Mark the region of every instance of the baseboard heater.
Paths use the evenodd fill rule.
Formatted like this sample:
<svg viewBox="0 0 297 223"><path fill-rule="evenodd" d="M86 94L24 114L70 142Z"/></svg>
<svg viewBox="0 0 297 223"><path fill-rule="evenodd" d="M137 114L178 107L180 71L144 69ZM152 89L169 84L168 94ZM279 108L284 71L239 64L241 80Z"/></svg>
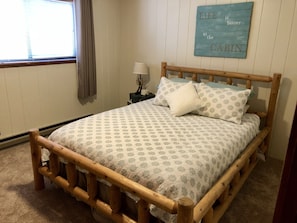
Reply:
<svg viewBox="0 0 297 223"><path fill-rule="evenodd" d="M0 150L22 143L26 142L30 139L29 138L28 132L24 133L23 133L9 137L2 139L0 139ZM91 114L69 120L59 123L55 124L45 127L39 129L40 133L40 135L45 136L47 136L56 129L64 125L76 120L90 116Z"/></svg>

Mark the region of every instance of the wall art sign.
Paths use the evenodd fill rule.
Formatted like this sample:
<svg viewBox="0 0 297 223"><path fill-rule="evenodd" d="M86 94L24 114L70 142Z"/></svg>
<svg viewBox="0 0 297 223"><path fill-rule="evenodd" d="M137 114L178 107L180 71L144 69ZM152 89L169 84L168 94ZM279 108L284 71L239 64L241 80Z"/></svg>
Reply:
<svg viewBox="0 0 297 223"><path fill-rule="evenodd" d="M239 58L246 58L248 45L248 40L253 6L253 2L247 2L241 3L219 5L197 6L196 24L195 43L194 55L197 56L216 57Z"/></svg>

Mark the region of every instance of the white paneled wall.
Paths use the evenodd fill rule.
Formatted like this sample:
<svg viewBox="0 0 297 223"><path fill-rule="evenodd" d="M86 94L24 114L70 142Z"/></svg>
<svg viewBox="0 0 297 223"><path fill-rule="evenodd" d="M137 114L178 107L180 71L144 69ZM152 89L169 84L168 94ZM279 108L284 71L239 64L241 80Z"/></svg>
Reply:
<svg viewBox="0 0 297 223"><path fill-rule="evenodd" d="M120 4L119 0L93 0L95 33L96 43L95 41L96 53L97 77L97 91L98 91L97 95L98 97L99 111L111 109L119 106L119 64L120 42Z"/></svg>
<svg viewBox="0 0 297 223"><path fill-rule="evenodd" d="M242 0L126 0L121 2L121 32L120 79L121 83L120 90L121 104L125 104L129 92L136 90L135 76L131 75L134 61L141 61L147 63L150 68L150 81L147 88L155 93L159 78L161 61L166 61L171 64L244 72L268 75L278 72L283 74L282 82L270 151L270 155L277 158L283 159L286 151L294 109L297 99L297 5L295 0L260 0L254 1L254 5L249 39L248 54L246 59L215 58L194 56L194 44L196 24L196 14L197 6L203 5L247 2ZM257 89L260 99L269 93L264 88ZM255 106L264 107L268 103L263 103Z"/></svg>
<svg viewBox="0 0 297 223"><path fill-rule="evenodd" d="M34 127L43 127L78 117L96 110L94 105L90 104L86 106L82 106L76 98L76 77L75 64L69 64L65 65L56 65L20 68L10 68L0 69L0 87L1 85L0 100L1 107L0 124L1 138L4 138L25 132Z"/></svg>

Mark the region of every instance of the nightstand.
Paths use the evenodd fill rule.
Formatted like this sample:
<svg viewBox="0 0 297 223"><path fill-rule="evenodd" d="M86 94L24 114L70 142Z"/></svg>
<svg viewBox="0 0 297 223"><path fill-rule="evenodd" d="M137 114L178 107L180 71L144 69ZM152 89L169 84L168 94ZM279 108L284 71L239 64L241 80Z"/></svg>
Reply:
<svg viewBox="0 0 297 223"><path fill-rule="evenodd" d="M152 93L150 93L146 95L143 95L134 93L130 93L129 95L129 99L127 103L128 105L134 103L135 103L149 99L153 98L156 96Z"/></svg>

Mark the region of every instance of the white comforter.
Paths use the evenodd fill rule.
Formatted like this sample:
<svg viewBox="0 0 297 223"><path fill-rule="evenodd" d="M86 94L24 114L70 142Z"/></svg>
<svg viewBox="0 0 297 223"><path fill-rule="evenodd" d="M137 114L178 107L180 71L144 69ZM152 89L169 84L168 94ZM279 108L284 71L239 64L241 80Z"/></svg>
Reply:
<svg viewBox="0 0 297 223"><path fill-rule="evenodd" d="M236 124L217 119L209 118L196 115L187 115L180 117L172 117L168 107L152 105L152 99L95 115L74 122L62 127L51 134L50 139L75 151L149 188L170 198L175 199L187 196L197 203L207 191L258 132L259 122L258 116L250 114L245 114L241 125ZM165 214L157 208L151 205L151 213L166 222L171 221L170 216Z"/></svg>

